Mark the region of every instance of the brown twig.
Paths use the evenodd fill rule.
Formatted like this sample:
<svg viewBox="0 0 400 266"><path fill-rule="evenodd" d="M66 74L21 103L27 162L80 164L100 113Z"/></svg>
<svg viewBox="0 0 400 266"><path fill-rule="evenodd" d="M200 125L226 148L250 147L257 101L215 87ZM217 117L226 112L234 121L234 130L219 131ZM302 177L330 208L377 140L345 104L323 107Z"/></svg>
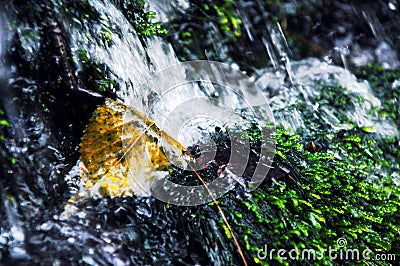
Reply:
<svg viewBox="0 0 400 266"><path fill-rule="evenodd" d="M221 207L213 195L211 191L204 180L198 173L190 163L189 164L189 165L197 177L201 182L206 189L208 193L212 199L213 202L216 206L219 212L222 217L224 222L228 229L231 235L235 245L242 259L244 265L247 266L248 264L245 258L241 248L233 231Z"/></svg>

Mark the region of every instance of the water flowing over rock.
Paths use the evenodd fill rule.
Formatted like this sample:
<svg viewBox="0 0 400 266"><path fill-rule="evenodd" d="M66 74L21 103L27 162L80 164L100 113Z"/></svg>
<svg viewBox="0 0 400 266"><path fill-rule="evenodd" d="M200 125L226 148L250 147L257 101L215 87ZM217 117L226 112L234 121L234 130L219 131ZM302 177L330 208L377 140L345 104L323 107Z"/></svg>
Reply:
<svg viewBox="0 0 400 266"><path fill-rule="evenodd" d="M133 122L134 126L147 134L144 141L161 143L163 136L172 147L161 151L157 145L147 147L158 156L146 158L142 162L156 164L169 179L179 184L200 185L200 181L186 169L164 168L169 151L186 151L194 161L207 147L216 151L214 160L205 160L197 170L206 181L226 176L236 181L218 202L237 237L248 264L286 263L275 256L269 261L263 261L257 252L266 244L277 249L327 248L334 245L339 237L346 237L349 246L400 255L398 207L400 196L399 157L399 42L398 5L393 1L359 2L327 1L230 1L190 0L168 1L87 0L83 1L38 0L18 1L0 1L0 200L0 264L90 265L239 265L244 261L214 202L197 206L183 207L163 202L149 195L116 189L117 193L96 193L74 201L68 201L80 192L86 181L81 179L82 164L91 165L93 157L80 155L80 145L100 148L104 144L91 135L83 137L91 128L90 122L99 122L97 115L114 104L132 108L132 113L149 117L160 130L140 125L129 115L114 117L119 122ZM227 71L222 75L195 69L190 71L179 63L197 59L223 62ZM239 144L247 145L246 154L235 154L247 159L239 176L233 173L239 167L229 163L234 145L233 136ZM269 170L264 182L254 191L245 186L259 163ZM115 178L117 171L125 170L123 162L115 172L103 175L100 163L85 168L97 172L99 178ZM275 117L273 145L262 141L263 130L271 129ZM235 83L244 92L211 82L212 78ZM192 115L199 110L207 110L219 119ZM266 151L276 146L272 167ZM262 104L252 110L243 98ZM271 107L272 113L261 110L265 99ZM108 150L118 159L121 151L115 147ZM208 77L195 80L189 73L198 73ZM157 78L163 82L161 87L150 82ZM342 263L325 257L323 263ZM315 262L307 259L300 262L310 266ZM182 125L178 130L173 130L176 124Z"/></svg>

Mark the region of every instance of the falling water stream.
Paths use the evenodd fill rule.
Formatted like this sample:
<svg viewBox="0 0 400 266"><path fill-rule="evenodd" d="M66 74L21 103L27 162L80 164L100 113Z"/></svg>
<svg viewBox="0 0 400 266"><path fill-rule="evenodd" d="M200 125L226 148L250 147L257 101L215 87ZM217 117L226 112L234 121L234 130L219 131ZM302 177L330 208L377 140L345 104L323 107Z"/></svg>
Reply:
<svg viewBox="0 0 400 266"><path fill-rule="evenodd" d="M205 265L211 262L216 265L240 264L240 259L230 240L220 230L218 211L210 211L207 205L187 208L166 205L152 197L110 198L89 199L73 204L65 203L80 188L78 143L81 135L100 95L94 86L105 84L93 83L81 87L82 91L68 93L49 91L51 73L42 73L40 54L41 46L40 21L6 16L0 12L0 86L1 106L10 125L4 143L5 151L1 164L6 165L5 160L12 160L11 166L0 172L6 179L0 183L2 205L0 215L8 218L0 220L0 261L18 264L32 262L48 265L82 264L93 265L168 265ZM187 112L178 109L178 115L170 116L169 124L162 121L178 106L195 96L209 98L201 103L201 108L211 110L220 104L228 104L237 110L246 110L246 104L207 80L198 83L188 82L184 67L176 67L164 81L173 84L184 84L170 93L149 87L146 82L155 74L179 63L186 52L179 40L169 40L159 37L140 37L119 6L122 1L90 0L83 6L63 5L61 1L51 1L54 8L54 19L58 22L70 51L72 66L80 80L85 80L85 61L95 62L110 82L107 88L118 101L148 115L157 122L170 128L169 133L187 147L200 144L219 128L227 126L223 118L232 114L217 111L215 120L199 117L185 124ZM242 61L230 54L230 46L223 40L225 36L215 23L209 23L209 47L197 54L193 49L192 59L220 60L234 69L244 68L268 101L277 123L290 131L311 134L314 118L329 125L332 131L347 129L353 126L374 130L378 136L398 136L398 128L392 119L382 119L370 110L381 108L381 101L373 93L367 81L359 80L347 69L347 57L342 54L340 66L333 64L334 55L326 53L322 59L308 58L297 60L290 49L281 25L268 19L266 13L254 14L262 1L237 1L244 9L236 8L242 19L246 41L238 42L239 48L244 50ZM158 20L167 24L190 8L190 1L181 0L173 3L166 1L148 1L149 8L156 11ZM346 93L352 100L362 97L363 101L354 101L349 109L341 109L319 99L328 86L341 86L348 89ZM6 45L18 46L17 58L29 65L29 71L18 71L21 67L6 58ZM373 32L381 37L381 45L373 52L377 53L386 47L389 52L396 54L386 43L379 31ZM249 67L260 50L259 60L271 62L258 67ZM370 10L363 13L371 28L377 29ZM246 199L251 196L240 188L233 198ZM358 62L369 56L361 52L350 60ZM285 5L289 13L296 6L294 1ZM216 104L209 95L217 95L220 103ZM395 57L385 62L396 67ZM180 130L173 131L176 125L183 126ZM260 36L259 24L265 28ZM10 42L16 35L18 44ZM35 73L40 73L40 78L35 78ZM16 10L8 8L10 14Z"/></svg>

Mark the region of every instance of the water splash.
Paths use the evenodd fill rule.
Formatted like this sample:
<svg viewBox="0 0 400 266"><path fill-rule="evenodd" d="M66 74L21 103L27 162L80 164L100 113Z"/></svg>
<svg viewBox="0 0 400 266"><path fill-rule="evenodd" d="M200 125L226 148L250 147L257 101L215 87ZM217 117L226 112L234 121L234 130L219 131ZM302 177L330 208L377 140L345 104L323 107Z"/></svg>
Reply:
<svg viewBox="0 0 400 266"><path fill-rule="evenodd" d="M64 21L64 27L69 30L71 38L71 50L75 53L75 57L79 59L79 51L83 50L87 52L91 59L107 66L111 75L109 79L115 79L120 87L116 94L127 105L133 106L141 112L145 112L148 103L147 102L154 92L150 91L146 91L141 88L140 84L150 77L152 73L156 72L164 68L171 63L178 62L174 54L170 45L155 37L144 39L145 43L140 39L131 23L127 19L121 11L110 1L91 0L89 2L92 8L98 12L99 16L98 21L81 18L87 30L82 30L81 24L74 23L70 26L70 19L67 13L62 13L60 21ZM99 37L106 28L110 44L106 45L101 41ZM98 88L91 88L90 89L95 90Z"/></svg>
<svg viewBox="0 0 400 266"><path fill-rule="evenodd" d="M259 86L266 89L267 94L269 95L271 107L278 122L285 126L287 129L296 130L309 130L309 127L304 124L305 116L305 112L315 115L326 121L327 125L332 126L335 130L344 129L355 126L362 128L373 128L380 136L398 136L398 131L394 122L389 119L383 119L374 114L373 110L381 108L381 102L373 93L367 81L360 81L350 72L346 69L336 66L328 64L317 59L310 59L293 62L293 72L296 83L293 87L285 85L284 75L268 70L257 80ZM348 96L351 102L344 102L342 107L334 106L328 102L324 98L327 93L329 94L330 86L344 88L344 95ZM302 108L303 104L306 104L306 109Z"/></svg>
<svg viewBox="0 0 400 266"><path fill-rule="evenodd" d="M10 80L13 85L24 90L25 105L12 114L11 108L6 108L14 128L15 139L22 141L5 143L17 160L16 167L22 170L11 173L14 184L17 189L18 201L23 204L25 224L17 223L19 211L13 198L2 193L2 202L6 203L11 222L1 222L0 247L9 241L6 245L14 248L11 252L11 258L28 257L27 250L35 260L42 263L67 264L81 259L86 263L99 265L110 264L128 265L132 263L145 264L152 262L160 264L200 264L209 258L221 264L231 263L231 254L218 225L216 216L207 225L198 227L205 222L187 209L175 209L158 204L153 198L115 199L102 199L83 202L76 206L54 202L62 196L57 195L63 182L55 182L56 177L66 178L67 186L77 186L77 168L73 168L70 173L64 174L72 165L66 165L65 155L58 150L60 144L54 140L54 132L50 131L50 121L36 107L40 101L40 84L30 80ZM277 118L286 128L305 129L304 109L300 105L305 104L307 113L320 117L335 129L349 127L330 104L316 100L328 89L318 85L325 82L345 87L353 100L361 95L365 102L355 102L354 112L344 112L345 117L357 126L373 126L379 134L396 134L390 120L379 121L377 117L368 113L371 109L380 107L380 102L370 91L367 83L358 80L346 70L312 59L296 62L290 55L285 37L278 25L269 26L269 32L262 36L275 68L265 69L258 81L270 98ZM87 19L81 14L77 19L64 10L58 11L59 21L63 22L75 57L79 57L79 51L84 48L94 60L107 66L111 78L116 80L119 86L117 93L119 100L145 112L158 92L156 88L149 90L140 84L151 75L178 61L171 45L158 38L139 38L129 22L111 1L89 0L89 4L99 13L101 19ZM199 118L176 134L188 145L210 133L205 130L191 133L189 129L199 126L206 129L210 124ZM224 97L217 87L202 79L192 94L189 85L179 96L181 101L194 94ZM24 54L28 60L36 60L39 40L38 34L22 43ZM167 21L171 13L175 12L170 3L152 1L149 5L156 9L162 21ZM178 98L172 94L165 97L165 103L160 104L151 116L160 117L172 107ZM225 59L227 48L216 41L212 46L215 52L205 52L210 59L220 52ZM183 69L168 76L176 82L186 82ZM244 22L249 39L256 41L257 36L253 33L249 18ZM18 26L17 31L22 35L31 31L38 33L37 25L33 28ZM215 27L209 31L215 41L222 38ZM104 42L101 37L105 29L110 35L110 43ZM186 10L188 2L180 0L178 9ZM193 241L200 251L184 248ZM194 222L187 225L182 223L181 217ZM187 232L198 232L190 239ZM45 253L50 255L44 260L39 256ZM202 213L199 208L197 213L200 218ZM198 235L206 240L198 241ZM15 106L21 107L18 102L14 102ZM227 62L235 61L228 57ZM243 19L247 14L241 13ZM11 230L9 224L15 225ZM213 124L214 128L221 125Z"/></svg>

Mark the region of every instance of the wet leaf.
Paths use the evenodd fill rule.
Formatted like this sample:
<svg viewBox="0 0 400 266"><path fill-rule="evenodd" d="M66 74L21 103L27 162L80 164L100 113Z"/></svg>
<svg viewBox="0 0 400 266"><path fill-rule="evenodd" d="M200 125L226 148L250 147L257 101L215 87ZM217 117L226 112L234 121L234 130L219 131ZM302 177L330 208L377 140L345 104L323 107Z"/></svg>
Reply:
<svg viewBox="0 0 400 266"><path fill-rule="evenodd" d="M170 161L166 155L166 150L170 158L181 157L184 152L184 147L165 132L158 128L154 122L138 111L107 98L105 105L98 106L90 120L80 144L80 166L83 189L75 199L87 196L102 196L121 197L136 195L140 196L149 194L150 185L154 177L159 177L167 174L166 170L170 165Z"/></svg>

